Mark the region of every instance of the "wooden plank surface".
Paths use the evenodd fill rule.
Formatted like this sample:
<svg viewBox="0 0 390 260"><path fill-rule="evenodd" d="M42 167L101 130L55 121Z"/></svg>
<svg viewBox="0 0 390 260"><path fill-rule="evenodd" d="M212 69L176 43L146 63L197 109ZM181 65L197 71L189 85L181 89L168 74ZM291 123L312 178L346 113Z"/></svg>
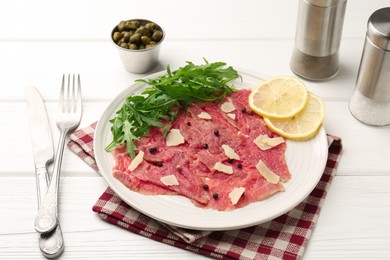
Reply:
<svg viewBox="0 0 390 260"><path fill-rule="evenodd" d="M305 259L383 259L390 254L390 235L390 223L387 218L390 207L390 176L337 176L333 181L308 247ZM61 259L88 259L92 257L96 259L188 259L201 259L201 257L185 251L150 240L102 221L91 209L93 205L106 187L106 182L99 177L65 177L61 179L60 202L61 222L67 249ZM2 211L2 223L0 231L0 259L42 259L40 253L36 246L36 240L37 236L32 226L32 220L35 214L36 205L35 188L35 181L33 177L2 177L0 184L0 209L7 209L7 213ZM11 197L13 203L8 202Z"/></svg>

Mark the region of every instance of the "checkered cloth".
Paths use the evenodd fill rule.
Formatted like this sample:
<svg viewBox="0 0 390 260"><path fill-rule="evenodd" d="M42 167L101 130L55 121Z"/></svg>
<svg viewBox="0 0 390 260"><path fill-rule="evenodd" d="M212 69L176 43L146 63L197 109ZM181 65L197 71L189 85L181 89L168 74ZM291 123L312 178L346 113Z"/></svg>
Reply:
<svg viewBox="0 0 390 260"><path fill-rule="evenodd" d="M197 231L174 227L157 221L138 212L125 203L108 187L93 207L93 211L97 213L102 219L126 229L152 239L200 254L218 259L298 259L302 258L304 251L319 215L320 211L335 172L342 151L341 140L328 134L329 146L329 154L325 170L317 186L303 202L289 212L266 223L259 225L237 230L223 231ZM68 147L93 168L98 171L93 152L93 135L96 123L72 133Z"/></svg>

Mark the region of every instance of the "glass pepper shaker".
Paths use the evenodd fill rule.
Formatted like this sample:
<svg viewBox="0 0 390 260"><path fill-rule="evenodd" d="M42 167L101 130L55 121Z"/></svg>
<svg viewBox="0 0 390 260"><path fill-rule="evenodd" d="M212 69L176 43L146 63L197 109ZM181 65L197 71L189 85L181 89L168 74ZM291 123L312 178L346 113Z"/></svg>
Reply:
<svg viewBox="0 0 390 260"><path fill-rule="evenodd" d="M300 0L298 14L295 39L295 45L290 63L290 67L297 75L307 79L316 81L329 79L335 76L339 70L339 49L341 38L347 0Z"/></svg>

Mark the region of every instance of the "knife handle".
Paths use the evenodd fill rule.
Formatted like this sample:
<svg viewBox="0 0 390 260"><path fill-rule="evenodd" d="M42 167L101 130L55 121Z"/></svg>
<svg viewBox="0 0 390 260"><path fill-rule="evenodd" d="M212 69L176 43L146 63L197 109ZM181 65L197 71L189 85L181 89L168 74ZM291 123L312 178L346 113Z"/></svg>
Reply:
<svg viewBox="0 0 390 260"><path fill-rule="evenodd" d="M42 207L41 206L42 201L43 201L47 191L50 180L47 170L47 169L46 165L42 166L36 166L36 184L37 192L38 208Z"/></svg>
<svg viewBox="0 0 390 260"><path fill-rule="evenodd" d="M55 258L59 256L64 250L64 241L61 228L59 223L56 228L52 232L45 234L39 234L39 238L38 240L40 249L44 256L48 258ZM37 167L36 170L36 174L38 202L38 208L39 208L47 192L50 179L47 169L46 164L45 166Z"/></svg>
<svg viewBox="0 0 390 260"><path fill-rule="evenodd" d="M48 233L55 229L57 225L58 207L58 194L60 178L62 160L63 156L65 140L68 130L60 131L60 135L56 154L54 160L54 164L52 178L50 182L49 186L44 199L41 206L38 211L34 224L35 228L38 233Z"/></svg>
<svg viewBox="0 0 390 260"><path fill-rule="evenodd" d="M57 223L57 197L53 193L49 192L50 187L49 185L49 189L46 183L46 190L44 189L44 185L42 185L42 182L49 183L48 179L45 181L42 180L47 173L45 168L45 173L42 172L43 168L37 169L37 181L40 183L36 186L40 189L36 191L40 194L39 196L40 200L38 214L35 220L35 228L38 233L48 233L52 231L56 227ZM44 227L47 230L43 230Z"/></svg>
<svg viewBox="0 0 390 260"><path fill-rule="evenodd" d="M55 229L51 232L46 234L39 234L39 245L40 249L45 257L50 258L55 258L59 256L64 250L64 242L60 225L58 224Z"/></svg>

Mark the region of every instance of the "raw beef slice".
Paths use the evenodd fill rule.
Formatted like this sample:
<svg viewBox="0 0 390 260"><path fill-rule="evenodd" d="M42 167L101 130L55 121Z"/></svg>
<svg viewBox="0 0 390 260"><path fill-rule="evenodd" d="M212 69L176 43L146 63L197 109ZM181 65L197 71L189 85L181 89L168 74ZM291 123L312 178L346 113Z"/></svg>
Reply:
<svg viewBox="0 0 390 260"><path fill-rule="evenodd" d="M256 201L262 200L284 189L282 182L288 181L291 177L284 156L286 148L286 142L267 150L261 150L253 141L260 135L266 135L271 138L279 136L270 131L261 117L251 112L248 106L248 97L251 90L240 90L221 101L216 103L192 104L187 111L183 111L173 123L171 129L178 129L184 138L184 143L174 146L167 146L166 141L162 134L162 129L154 128L149 132L149 137L142 138L138 146L138 151L143 151L145 154L142 162L132 172L128 168L132 160L126 152L125 145L116 148L113 153L116 163L113 169L113 175L130 189L146 195L169 194L175 194L187 197L197 206L214 209L222 211L235 209ZM256 167L261 159L270 170L279 176L280 180L276 183L271 183L265 179ZM228 194L235 188L246 188L235 204ZM176 178L178 185L167 185L162 182L161 177L172 175ZM222 146L227 145L238 155L240 159L229 159ZM231 174L214 168L218 162L233 170ZM233 104L234 110L225 113L220 106L226 102ZM197 116L203 112L208 113L207 118Z"/></svg>

